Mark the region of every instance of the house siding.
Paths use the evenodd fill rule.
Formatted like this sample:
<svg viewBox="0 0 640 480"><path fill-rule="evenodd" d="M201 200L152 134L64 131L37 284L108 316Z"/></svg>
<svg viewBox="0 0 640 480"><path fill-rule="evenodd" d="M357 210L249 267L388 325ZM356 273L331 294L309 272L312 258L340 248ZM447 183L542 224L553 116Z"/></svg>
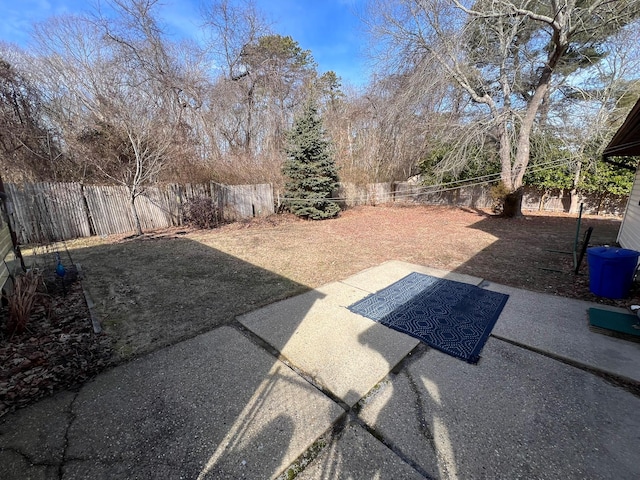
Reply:
<svg viewBox="0 0 640 480"><path fill-rule="evenodd" d="M623 221L620 227L617 242L624 248L640 251L640 169L637 169L636 174L623 219Z"/></svg>

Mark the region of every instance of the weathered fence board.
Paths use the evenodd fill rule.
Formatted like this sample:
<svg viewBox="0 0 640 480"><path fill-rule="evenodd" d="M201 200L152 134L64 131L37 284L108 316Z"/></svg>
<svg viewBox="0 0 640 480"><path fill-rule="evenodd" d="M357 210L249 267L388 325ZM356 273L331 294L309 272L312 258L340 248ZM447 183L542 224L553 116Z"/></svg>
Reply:
<svg viewBox="0 0 640 480"><path fill-rule="evenodd" d="M7 183L5 188L13 206L14 212L14 219L16 223L16 234L20 243L26 243L32 239L36 240L41 237L36 227L37 223L35 219L37 212L34 205L35 199L28 193L23 190L19 189L13 184Z"/></svg>
<svg viewBox="0 0 640 480"><path fill-rule="evenodd" d="M44 241L53 241L66 240L90 235L90 227L84 207L84 200L80 185L72 183L37 183L35 184L25 184L21 190L12 184L7 184L6 188L14 206L14 216L19 227L16 233L21 243Z"/></svg>
<svg viewBox="0 0 640 480"><path fill-rule="evenodd" d="M186 200L189 200L200 197L206 198L207 197L211 197L211 191L209 185L205 184L192 184L188 183L184 185L184 193L183 195Z"/></svg>
<svg viewBox="0 0 640 480"><path fill-rule="evenodd" d="M81 185L74 183L48 183L41 184L48 213L52 226L52 231L58 234L61 240L65 240L87 236L91 234L90 226L88 220L85 209L85 203Z"/></svg>
<svg viewBox="0 0 640 480"><path fill-rule="evenodd" d="M421 185L413 183L405 182L394 183L394 194L393 198L395 202L404 203L416 203L421 201L424 197L425 187Z"/></svg>
<svg viewBox="0 0 640 480"><path fill-rule="evenodd" d="M0 264L0 290L5 294L5 285L9 279L12 272L10 270L8 264L10 260L7 257L12 255L13 249L13 245L10 233L9 226L0 219L0 258L2 261Z"/></svg>
<svg viewBox="0 0 640 480"><path fill-rule="evenodd" d="M236 185L234 186L223 186L222 190L223 194L222 199L223 199L222 208L224 218L228 220L235 220L243 218L248 218L253 216L252 201L252 193L251 186L247 185Z"/></svg>
<svg viewBox="0 0 640 480"><path fill-rule="evenodd" d="M437 205L453 205L477 208L490 208L493 204L493 200L490 195L488 189L481 186L473 186L469 187L463 187L455 189L438 192L428 193L423 196L421 203Z"/></svg>
<svg viewBox="0 0 640 480"><path fill-rule="evenodd" d="M182 187L177 184L170 184L165 186L165 190L160 192L163 196L164 204L166 206L167 212L171 219L171 224L175 226L182 225L182 217L183 213L182 206Z"/></svg>
<svg viewBox="0 0 640 480"><path fill-rule="evenodd" d="M44 183L26 184L19 187L14 184L6 184L7 193L13 201L19 241L24 244L50 242L93 235L107 235L135 231L128 189L123 186L103 186L91 185L83 186L73 183ZM148 188L136 198L136 208L143 231L182 225L183 221L184 205L190 200L201 197L213 199L229 220L274 214L273 191L270 184L230 186L213 184L172 184Z"/></svg>
<svg viewBox="0 0 640 480"><path fill-rule="evenodd" d="M134 231L129 194L124 186L83 186L73 183L36 183L19 186L9 183L4 186L13 203L16 235L21 244L44 243L92 235L107 235ZM148 230L183 225L184 206L188 201L199 197L212 198L226 220L232 220L275 214L273 188L270 184L252 185L223 185L212 182L208 184L170 184L149 188L136 199L136 206L143 230ZM344 206L373 205L387 203L419 203L437 205L455 205L489 209L493 203L488 186L473 186L443 191L408 182L379 183L360 186L343 182L334 194ZM526 189L523 199L523 210L567 211L570 198L561 194L545 195L533 189ZM624 210L625 199L604 200L584 197L586 213L602 213L619 214Z"/></svg>
<svg viewBox="0 0 640 480"><path fill-rule="evenodd" d="M128 232L135 230L131 220L127 189L122 186L95 186L91 185L84 187L84 192L95 233L98 235L105 235Z"/></svg>
<svg viewBox="0 0 640 480"><path fill-rule="evenodd" d="M351 207L368 204L368 195L366 186L363 186L350 183L341 183L337 191L333 193L333 197L341 199L340 203L347 207Z"/></svg>
<svg viewBox="0 0 640 480"><path fill-rule="evenodd" d="M375 183L367 185L368 204L373 205L388 203L392 202L394 197L394 191L392 183L388 182L389 183Z"/></svg>
<svg viewBox="0 0 640 480"><path fill-rule="evenodd" d="M151 230L161 228L165 228L173 226L170 210L164 201L165 197L159 188L154 187L152 188L147 188L143 194L136 199L136 207L143 230Z"/></svg>
<svg viewBox="0 0 640 480"><path fill-rule="evenodd" d="M252 185L252 194L253 216L260 217L267 216L275 213L274 206L274 200L273 189L270 184L259 184L257 185Z"/></svg>
<svg viewBox="0 0 640 480"><path fill-rule="evenodd" d="M344 206L351 207L361 205L374 205L394 202L394 184L389 183L375 183L364 185L359 185L351 183L341 183L333 196L338 199Z"/></svg>
<svg viewBox="0 0 640 480"><path fill-rule="evenodd" d="M227 185L213 184L212 187L218 200L218 205L222 212L223 216L226 220L235 220L260 216L266 216L275 213L274 206L273 190L270 184L250 185Z"/></svg>
<svg viewBox="0 0 640 480"><path fill-rule="evenodd" d="M365 187L347 183L341 183L339 189L335 194L345 206L368 205L374 205L380 203L417 203L433 205L451 205L466 206L476 208L492 208L494 201L490 194L491 186L483 185L470 186L441 191L434 187L427 187L419 184L407 182L398 182L391 184L370 184ZM563 212L568 212L571 198L562 191L544 195L533 187L526 187L524 192L522 210L533 210ZM580 196L577 203L584 203L585 213L594 214L600 214L621 215L626 205L626 196L613 198L607 198L599 203L597 197L587 196Z"/></svg>

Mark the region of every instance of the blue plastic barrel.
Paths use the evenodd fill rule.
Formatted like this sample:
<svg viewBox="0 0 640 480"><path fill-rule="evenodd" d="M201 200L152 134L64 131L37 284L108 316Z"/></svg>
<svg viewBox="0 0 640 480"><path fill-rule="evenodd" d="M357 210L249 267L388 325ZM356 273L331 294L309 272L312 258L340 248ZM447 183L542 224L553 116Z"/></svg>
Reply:
<svg viewBox="0 0 640 480"><path fill-rule="evenodd" d="M627 296L632 284L640 253L633 250L611 247L592 247L587 250L589 269L589 283L590 291L596 295L607 298L614 299L619 299Z"/></svg>

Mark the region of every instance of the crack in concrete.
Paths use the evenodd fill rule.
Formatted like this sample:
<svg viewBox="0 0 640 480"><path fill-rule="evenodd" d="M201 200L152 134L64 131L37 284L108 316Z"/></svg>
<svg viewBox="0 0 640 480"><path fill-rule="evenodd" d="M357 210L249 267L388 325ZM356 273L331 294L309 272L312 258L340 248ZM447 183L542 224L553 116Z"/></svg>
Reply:
<svg viewBox="0 0 640 480"><path fill-rule="evenodd" d="M275 348L236 320L229 324L255 345L262 349L284 364L313 387L339 405L345 412L334 423L329 430L319 437L276 478L290 480L301 474L312 461L321 455L326 447L337 440L350 422L358 425L388 448L397 456L415 470L427 480L433 480L432 476L409 458L395 445L358 417L361 402L376 392L381 384L396 376L408 366L424 355L429 348L420 343L391 369L389 373L357 402L351 407L344 401L315 381L311 375L299 368L282 355L280 351Z"/></svg>
<svg viewBox="0 0 640 480"><path fill-rule="evenodd" d="M423 435L432 450L437 457L438 451L434 436L427 424L425 419L427 418L426 409L424 408L424 404L420 390L415 380L408 370L402 372L406 375L410 388L415 396L415 411L420 433Z"/></svg>
<svg viewBox="0 0 640 480"><path fill-rule="evenodd" d="M435 480L433 476L405 454L402 449L359 417L359 413L362 406L362 402L374 396L380 391L381 385L390 382L393 378L402 373L407 373L412 390L417 394L416 402L418 415L424 411L417 386L406 370L407 367L420 358L429 350L425 345L419 344L405 357L379 382L357 402L351 408L340 399L308 379L305 375L278 354L277 358L285 363L293 370L304 378L312 385L341 406L345 411L329 430L322 435L278 476L278 480L292 480L302 473L313 460L321 455L325 448L338 440L340 436L350 423L359 426L381 443L402 461L411 467L426 480ZM427 430L423 433L427 439L431 448L437 453L433 436L421 420L419 424ZM264 342L258 337L258 345ZM272 346L268 346L267 351L272 350Z"/></svg>
<svg viewBox="0 0 640 480"><path fill-rule="evenodd" d="M60 465L57 464L59 463L42 461L38 461L33 458L28 454L15 447L0 447L0 452L9 452L14 454L18 456L24 460L32 466L37 467L47 467L56 468Z"/></svg>
<svg viewBox="0 0 640 480"><path fill-rule="evenodd" d="M79 389L69 390L57 392L57 395L72 394L71 398L63 402L57 418L62 419L60 431L57 426L49 430L43 444L30 442L26 445L22 446L7 444L0 446L0 453L6 453L22 460L28 465L27 470L45 468L47 478L62 478L65 459L69 441L69 430L75 419L73 411L73 405L79 393ZM26 433L26 438L37 438L37 432L34 437ZM39 461L37 457L45 457ZM14 411L14 415L20 413Z"/></svg>
<svg viewBox="0 0 640 480"><path fill-rule="evenodd" d="M408 367L424 356L430 350L425 344L420 343L412 350L390 370L390 372L357 402L353 408L349 409L349 414L353 421L379 441L399 458L427 480L434 480L433 476L423 468L406 455L402 449L376 429L368 424L358 416L363 402L375 395L381 390L381 385L392 382L394 378L403 373L407 375L412 390L416 395L416 412L424 418L424 410L419 391L408 371ZM437 454L434 437L420 418L418 423L426 428L426 434L421 431L429 441L430 446Z"/></svg>
<svg viewBox="0 0 640 480"><path fill-rule="evenodd" d="M349 423L350 414L345 412L321 435L318 438L275 478L275 480L292 480L304 471L314 460L320 456L325 449L336 442Z"/></svg>
<svg viewBox="0 0 640 480"><path fill-rule="evenodd" d="M286 366L317 390L337 404L346 412L350 411L351 407L345 402L330 391L314 379L312 375L295 365L278 350L253 332L236 321L231 325L254 344L268 353Z"/></svg>
<svg viewBox="0 0 640 480"><path fill-rule="evenodd" d="M401 460L412 468L427 480L435 480L435 478L405 454L402 449L375 429L376 428L370 426L358 417L353 416L354 423L358 424L362 428L380 442Z"/></svg>
<svg viewBox="0 0 640 480"><path fill-rule="evenodd" d="M416 362L424 356L430 349L425 343L419 342L412 350L391 369L388 376L396 376L407 369L411 365Z"/></svg>
<svg viewBox="0 0 640 480"><path fill-rule="evenodd" d="M64 412L67 416L67 422L63 438L62 455L57 469L58 479L62 480L66 463L71 459L68 457L69 439L69 433L72 426L76 419L76 415L74 412L74 405L80 393L81 388L78 388L74 393L73 398Z"/></svg>
<svg viewBox="0 0 640 480"><path fill-rule="evenodd" d="M640 398L640 382L593 367L568 358L545 351L541 349L518 342L492 333L491 337L502 342L521 348L573 367L591 374L602 379L608 383L616 387L624 390Z"/></svg>

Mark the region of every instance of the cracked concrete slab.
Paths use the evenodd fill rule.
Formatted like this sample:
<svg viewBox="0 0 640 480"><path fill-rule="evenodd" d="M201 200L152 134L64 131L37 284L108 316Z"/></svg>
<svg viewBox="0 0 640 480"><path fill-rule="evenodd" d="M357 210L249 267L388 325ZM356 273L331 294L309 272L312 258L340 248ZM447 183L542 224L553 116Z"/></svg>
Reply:
<svg viewBox="0 0 640 480"><path fill-rule="evenodd" d="M624 310L579 300L566 298L535 292L531 292L492 283L488 283L485 288L510 295L509 299L492 332L494 335L586 366L640 383L640 370L638 362L640 358L640 344L604 335L591 331L588 326L588 308L593 307L624 312Z"/></svg>
<svg viewBox="0 0 640 480"><path fill-rule="evenodd" d="M347 426L340 436L329 443L318 457L307 466L301 474L295 477L298 480L314 480L329 479L333 480L370 479L420 480L425 478L357 424L352 424Z"/></svg>
<svg viewBox="0 0 640 480"><path fill-rule="evenodd" d="M405 456L418 464L434 478L522 478L553 479L557 478L624 479L640 478L640 464L637 457L640 450L640 416L640 398L589 373L527 350L490 338L483 351L483 357L478 365L471 365L431 349L409 365L376 395L371 397L361 410L360 417L385 440L395 445Z"/></svg>
<svg viewBox="0 0 640 480"><path fill-rule="evenodd" d="M336 282L287 300L273 304L237 318L240 323L275 348L293 365L310 377L315 384L330 392L350 406L357 402L418 344L417 340L349 311L346 307L367 296L368 292L340 282Z"/></svg>
<svg viewBox="0 0 640 480"><path fill-rule="evenodd" d="M72 421L68 431L68 445L62 471L64 479L165 478L269 478L278 474L305 450L344 413L342 409L280 362L230 327L221 328L105 372L82 388L73 405ZM28 478L35 470L16 472L15 478ZM42 429L48 428L45 416L37 421ZM58 431L50 434L59 442L64 432ZM19 418L29 418L31 411L19 412Z"/></svg>
<svg viewBox="0 0 640 480"><path fill-rule="evenodd" d="M76 394L72 392L62 392L54 396L46 398L26 409L5 416L0 424L0 478L7 480L29 478L24 476L24 466L28 466L32 478L53 478L48 475L57 475L58 466L62 463L66 444L66 434L70 420L68 412Z"/></svg>
<svg viewBox="0 0 640 480"><path fill-rule="evenodd" d="M392 379L387 379L366 397L359 402L360 416L376 433L380 438L398 450L403 457L417 464L423 472L428 472L431 477L434 472L438 472L438 455L433 436L427 427L428 414L425 413L423 403L416 400L420 397L416 392L416 388L403 372ZM403 403L402 399L408 400Z"/></svg>
<svg viewBox="0 0 640 480"><path fill-rule="evenodd" d="M0 477L4 480L39 480L58 479L58 465L34 464L24 456L21 452L10 449L1 448L0 451Z"/></svg>
<svg viewBox="0 0 640 480"><path fill-rule="evenodd" d="M105 372L76 393L64 392L7 416L0 423L0 479L271 478L283 472L304 452L314 451L321 439L329 442L298 478L422 478L535 478L639 478L640 424L640 398L588 372L495 338L488 339L479 365L470 365L424 346L412 351L418 341L349 312L345 307L414 271L477 284L482 280L400 262L388 262L379 267L240 317L245 326L279 351L322 386L351 405L368 392L353 411L370 431L355 422L340 430L346 412L301 377L238 330L226 326ZM526 344L563 347L566 355L578 355L572 335L587 322L576 314L583 303L482 283L512 296L497 324L497 332ZM610 350L620 342L595 334L585 348ZM634 345L627 353L632 362L640 356ZM402 368L394 373L388 370L403 359ZM621 363L613 351L610 361Z"/></svg>

